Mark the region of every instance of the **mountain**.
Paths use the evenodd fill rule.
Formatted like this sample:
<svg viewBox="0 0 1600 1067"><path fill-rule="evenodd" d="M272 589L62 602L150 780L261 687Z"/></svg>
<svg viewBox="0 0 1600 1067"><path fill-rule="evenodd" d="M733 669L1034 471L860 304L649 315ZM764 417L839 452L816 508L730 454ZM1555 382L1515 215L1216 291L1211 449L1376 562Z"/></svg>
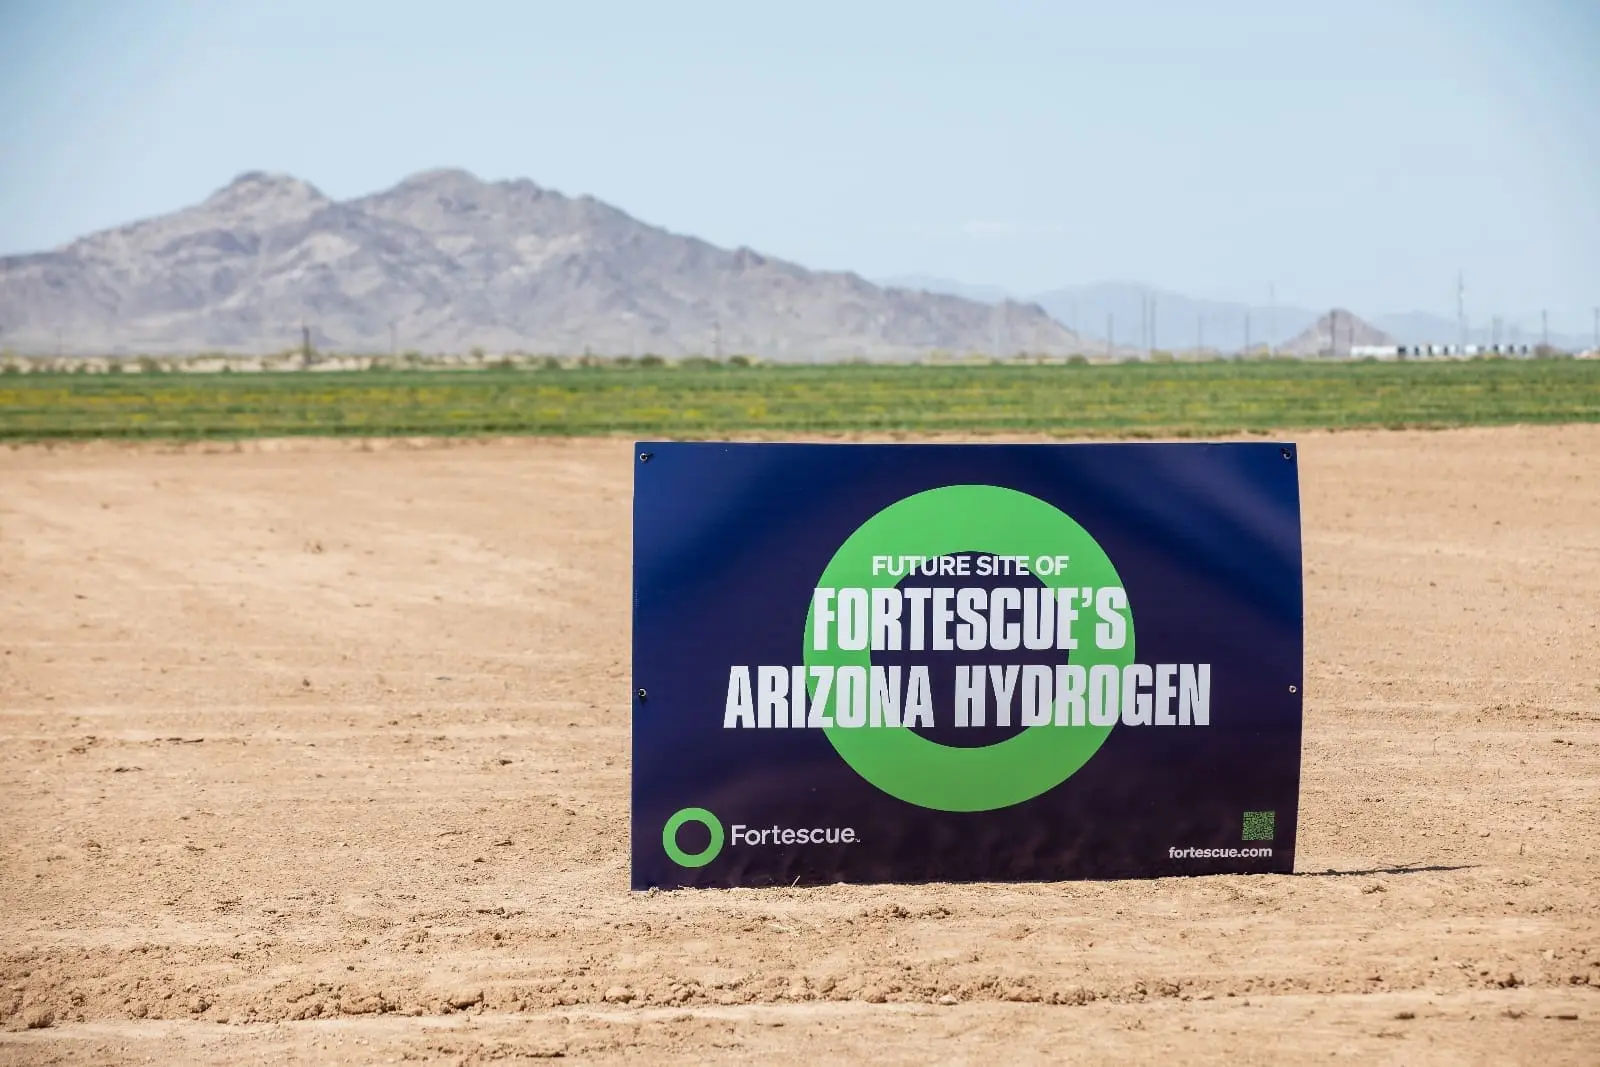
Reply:
<svg viewBox="0 0 1600 1067"><path fill-rule="evenodd" d="M1137 283L1111 282L1071 286L1026 295L1010 294L1000 287L971 285L948 279L924 276L902 276L885 282L994 303L1009 296L1038 304L1057 321L1083 337L1098 339L1102 348L1108 334L1121 345L1141 352L1147 348L1171 351L1207 350L1229 352L1279 343L1304 330L1318 318L1318 311L1289 306L1268 306L1199 299ZM1153 309L1153 337L1144 327L1148 310Z"/></svg>
<svg viewBox="0 0 1600 1067"><path fill-rule="evenodd" d="M1398 344L1394 338L1344 309L1334 309L1296 336L1278 347L1280 353L1294 356L1349 355L1351 347L1360 345L1379 346Z"/></svg>
<svg viewBox="0 0 1600 1067"><path fill-rule="evenodd" d="M1414 311L1373 316L1372 322L1402 344L1460 344L1461 330L1457 321L1427 312ZM1502 320L1497 324L1491 320L1470 323L1467 332L1467 343L1482 345L1499 343L1537 345L1543 342L1544 332L1540 321ZM1548 342L1558 350L1579 351L1595 346L1595 337L1551 331Z"/></svg>
<svg viewBox="0 0 1600 1067"><path fill-rule="evenodd" d="M1324 318L1329 312L1292 306L1206 300L1134 283L1114 282L1072 286L1038 293L1010 294L998 287L970 285L949 279L908 275L888 282L937 292L950 293L993 303L1008 296L1038 304L1060 323L1089 340L1089 351L1095 351L1110 327L1119 341L1142 352L1147 340L1141 325L1147 301L1155 308L1155 341L1151 347L1171 351L1191 351L1202 346L1208 351L1235 352L1285 344ZM1401 344L1455 344L1460 340L1460 329L1454 318L1422 311L1371 315L1369 323ZM1539 344L1543 335L1542 322L1536 317L1495 321L1487 317L1469 324L1468 344L1510 343ZM1578 351L1596 346L1595 335L1551 330L1550 343L1559 350Z"/></svg>
<svg viewBox="0 0 1600 1067"><path fill-rule="evenodd" d="M994 306L961 297L873 284L852 273L814 271L743 248L728 250L645 223L589 196L570 197L525 180L484 182L463 170L421 172L378 194L337 202L298 177L248 172L194 207L84 237L58 250L0 258L0 346L22 351L111 352L273 351L299 344L302 323L320 348L344 351L506 351L668 355L744 353L778 359L917 356L933 351L1070 354L1086 347L1036 304L1009 301Z"/></svg>
<svg viewBox="0 0 1600 1067"><path fill-rule="evenodd" d="M1204 350L1230 352L1282 342L1314 322L1318 313L1303 308L1262 306L1192 298L1181 294L1134 283L1111 282L1067 287L1037 294L1031 298L1059 321L1086 334L1103 337L1110 328L1118 340L1143 348L1171 351Z"/></svg>

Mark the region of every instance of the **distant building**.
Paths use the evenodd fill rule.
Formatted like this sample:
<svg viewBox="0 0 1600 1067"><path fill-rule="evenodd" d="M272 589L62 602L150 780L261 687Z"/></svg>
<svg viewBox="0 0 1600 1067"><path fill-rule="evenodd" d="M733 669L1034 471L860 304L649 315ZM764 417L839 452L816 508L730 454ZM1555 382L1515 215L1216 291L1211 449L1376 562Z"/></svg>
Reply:
<svg viewBox="0 0 1600 1067"><path fill-rule="evenodd" d="M1452 344L1416 344L1397 346L1397 355L1404 358L1454 357L1484 355L1530 355L1533 350L1532 346L1525 344L1460 345Z"/></svg>

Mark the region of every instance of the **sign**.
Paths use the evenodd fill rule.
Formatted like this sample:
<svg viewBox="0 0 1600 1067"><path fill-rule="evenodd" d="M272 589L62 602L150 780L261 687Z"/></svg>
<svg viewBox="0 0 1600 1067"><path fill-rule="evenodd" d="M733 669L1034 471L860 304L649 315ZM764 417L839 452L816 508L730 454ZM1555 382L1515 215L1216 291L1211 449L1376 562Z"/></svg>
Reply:
<svg viewBox="0 0 1600 1067"><path fill-rule="evenodd" d="M632 887L757 886L855 882L993 881L1293 871L1301 747L1303 603L1296 447L1280 443L962 445L642 443L635 455L632 767Z"/></svg>

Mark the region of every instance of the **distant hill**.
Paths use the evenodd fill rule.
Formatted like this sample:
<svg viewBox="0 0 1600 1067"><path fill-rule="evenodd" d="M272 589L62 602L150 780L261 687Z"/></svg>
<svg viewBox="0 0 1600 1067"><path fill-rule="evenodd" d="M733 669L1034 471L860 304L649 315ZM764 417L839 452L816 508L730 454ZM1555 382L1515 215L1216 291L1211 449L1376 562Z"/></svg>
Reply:
<svg viewBox="0 0 1600 1067"><path fill-rule="evenodd" d="M1393 337L1344 309L1334 309L1316 320L1311 326L1277 348L1281 354L1306 357L1325 355L1348 356L1352 346L1363 345L1378 346L1398 344Z"/></svg>
<svg viewBox="0 0 1600 1067"><path fill-rule="evenodd" d="M194 207L84 237L58 250L0 258L0 346L22 351L113 352L274 351L298 344L303 323L319 348L361 352L469 350L664 355L747 353L775 359L894 358L936 351L1070 354L1086 347L1036 304L1012 302L994 306L955 296L875 285L852 273L814 271L743 248L728 250L650 225L589 196L569 197L526 180L486 182L458 169L416 173L385 192L337 202L306 181L280 174L248 172Z"/></svg>
<svg viewBox="0 0 1600 1067"><path fill-rule="evenodd" d="M1461 330L1456 320L1425 312L1415 311L1374 316L1371 322L1403 344L1455 344L1460 342ZM1537 320L1527 321L1514 319L1501 321L1498 326L1490 318L1468 322L1467 343L1482 345L1496 343L1538 345L1544 340L1542 326ZM1552 331L1548 337L1552 346L1566 351L1579 351L1594 346L1594 336Z"/></svg>
<svg viewBox="0 0 1600 1067"><path fill-rule="evenodd" d="M1065 287L1031 297L1061 323L1101 337L1110 326L1120 341L1166 351L1191 351L1199 348L1230 352L1265 343L1278 344L1303 330L1317 318L1314 311L1288 306L1273 307L1193 298L1185 295L1135 283L1111 282ZM1147 307L1152 315L1153 334L1141 329Z"/></svg>
<svg viewBox="0 0 1600 1067"><path fill-rule="evenodd" d="M1234 352L1286 340L1307 328L1319 316L1317 311L1291 306L1253 305L1195 298L1163 289L1130 282L1105 282L1064 287L1044 292L1012 296L1039 304L1057 321L1086 338L1105 339L1109 330L1120 348L1126 344L1142 351L1148 339L1141 326L1146 306L1154 305L1154 343L1149 347L1171 351L1191 351L1199 347L1214 351ZM928 276L908 276L888 280L894 284L914 285L931 292L948 293L991 302L1006 298L1007 292L999 287L974 285Z"/></svg>
<svg viewBox="0 0 1600 1067"><path fill-rule="evenodd" d="M1155 301L1157 348L1190 352L1201 344L1208 350L1231 352L1284 344L1314 326L1328 311L1297 306L1207 300L1136 283L1110 282L1070 286L1039 293L1009 294L999 287L975 285L929 276L907 276L892 282L992 302L1009 296L1039 304L1055 319L1086 338L1103 339L1110 323L1120 344L1141 344L1140 322L1144 300ZM1367 322L1400 344L1451 344L1459 342L1460 330L1455 318L1422 311L1368 315ZM1470 321L1468 343L1540 343L1543 331L1537 316L1503 320L1497 327L1488 315ZM1594 346L1593 334L1552 331L1549 339L1554 346L1573 352Z"/></svg>

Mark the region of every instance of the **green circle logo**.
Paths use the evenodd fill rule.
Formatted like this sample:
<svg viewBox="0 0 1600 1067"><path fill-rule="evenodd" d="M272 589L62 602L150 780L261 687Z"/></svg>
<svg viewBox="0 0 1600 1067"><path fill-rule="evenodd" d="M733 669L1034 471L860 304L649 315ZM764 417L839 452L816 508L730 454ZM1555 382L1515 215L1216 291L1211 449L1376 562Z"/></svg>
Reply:
<svg viewBox="0 0 1600 1067"><path fill-rule="evenodd" d="M1036 577L1052 590L1123 585L1108 556L1091 535L1066 514L1036 497L1011 489L986 485L954 485L919 493L891 504L863 523L839 548L815 585L832 588L893 587L897 578L872 574L873 556L921 556L929 559L971 552L1040 557L1070 556L1069 567ZM824 731L840 756L862 777L887 794L920 807L953 812L985 811L1016 805L1048 791L1076 773L1097 752L1115 725L1033 726L1000 743L984 747L964 748L941 745L904 728L871 729L830 727ZM870 667L871 650L813 649L813 613L808 610L803 644L805 666ZM1088 668L1103 664L1120 668L1134 661L1133 622L1128 611L1126 641L1118 648L1102 649L1081 637L1071 661Z"/></svg>
<svg viewBox="0 0 1600 1067"><path fill-rule="evenodd" d="M725 840L724 828L719 819L706 808L690 807L677 811L665 823L662 834L662 845L667 855L680 866L687 868L703 867L713 861L723 848ZM697 853L687 853L678 846L676 838L678 830L684 825L691 822L697 822L705 826L710 831L710 840L706 848Z"/></svg>

